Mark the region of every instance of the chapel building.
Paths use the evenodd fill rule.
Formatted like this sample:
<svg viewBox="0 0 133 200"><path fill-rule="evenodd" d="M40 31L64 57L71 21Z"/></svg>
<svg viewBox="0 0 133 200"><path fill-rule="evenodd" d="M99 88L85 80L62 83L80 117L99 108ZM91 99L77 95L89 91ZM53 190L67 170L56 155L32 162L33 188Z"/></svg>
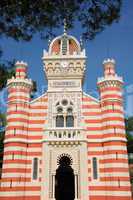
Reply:
<svg viewBox="0 0 133 200"><path fill-rule="evenodd" d="M32 80L27 78L27 64L21 61L16 63L16 75L7 81L8 95L7 124L4 145L4 154L0 196L0 200L113 200L131 200L129 172L126 142L124 119L122 90L123 82L122 78L117 75L115 69L115 61L112 59L106 59L103 63L103 77L98 78L97 84L100 98L96 99L83 91L83 83L86 66L86 57L85 50L75 37L68 35L65 30L62 35L57 37L52 40L47 51L43 51L43 56L44 72L46 76L48 84L47 91L39 97L33 100L29 99L32 89Z"/></svg>

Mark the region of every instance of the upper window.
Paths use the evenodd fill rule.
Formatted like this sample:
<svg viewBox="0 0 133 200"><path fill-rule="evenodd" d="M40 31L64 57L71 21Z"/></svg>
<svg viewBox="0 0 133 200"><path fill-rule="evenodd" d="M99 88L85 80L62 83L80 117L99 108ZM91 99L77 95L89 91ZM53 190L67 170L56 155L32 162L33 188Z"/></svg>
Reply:
<svg viewBox="0 0 133 200"><path fill-rule="evenodd" d="M61 102L60 104L60 102L56 103L56 113L57 111L56 118L56 123L55 121L56 127L74 127L74 123L73 108L73 104L72 102L68 102L68 100L64 99Z"/></svg>
<svg viewBox="0 0 133 200"><path fill-rule="evenodd" d="M74 122L73 111L71 107L70 106L67 110L66 123L66 127L73 127L74 126Z"/></svg>
<svg viewBox="0 0 133 200"><path fill-rule="evenodd" d="M64 119L63 115L57 115L56 118L56 127L64 127Z"/></svg>
<svg viewBox="0 0 133 200"><path fill-rule="evenodd" d="M74 127L74 117L72 116L66 116L66 127Z"/></svg>

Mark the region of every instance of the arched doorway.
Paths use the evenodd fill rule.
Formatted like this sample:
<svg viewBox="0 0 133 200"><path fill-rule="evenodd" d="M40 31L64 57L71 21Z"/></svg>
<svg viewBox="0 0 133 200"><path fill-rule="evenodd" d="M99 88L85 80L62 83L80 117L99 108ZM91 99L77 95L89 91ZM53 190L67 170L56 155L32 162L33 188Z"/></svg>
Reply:
<svg viewBox="0 0 133 200"><path fill-rule="evenodd" d="M61 157L59 161L59 166L56 171L55 182L55 199L58 200L74 200L75 196L75 190L74 179L74 175L73 170L71 166L71 161L69 157L64 155L64 156Z"/></svg>

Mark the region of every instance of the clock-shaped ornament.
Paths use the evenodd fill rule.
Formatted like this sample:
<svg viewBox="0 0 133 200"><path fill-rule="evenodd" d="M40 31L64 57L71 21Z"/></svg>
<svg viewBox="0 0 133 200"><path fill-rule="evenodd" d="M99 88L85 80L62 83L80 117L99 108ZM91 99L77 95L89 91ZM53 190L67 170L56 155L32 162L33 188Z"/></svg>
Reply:
<svg viewBox="0 0 133 200"><path fill-rule="evenodd" d="M64 68L68 67L68 62L66 61L62 61L61 64L62 67Z"/></svg>

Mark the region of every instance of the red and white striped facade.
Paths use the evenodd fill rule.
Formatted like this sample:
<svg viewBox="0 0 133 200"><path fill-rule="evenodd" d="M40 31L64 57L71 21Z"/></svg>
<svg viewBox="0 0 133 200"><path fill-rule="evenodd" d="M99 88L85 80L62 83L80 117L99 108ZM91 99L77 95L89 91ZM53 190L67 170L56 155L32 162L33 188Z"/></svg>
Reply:
<svg viewBox="0 0 133 200"><path fill-rule="evenodd" d="M81 49L79 42L75 38L65 34L54 39L50 44L48 53L45 51L43 57L44 69L48 82L48 89L46 93L34 100L30 101L30 95L32 88L32 81L28 79L26 74L27 64L23 62L16 62L16 76L9 80L7 84L8 90L8 99L7 122L4 149L4 157L2 173L0 196L0 200L54 200L54 180L59 158L63 155L68 155L72 160L72 167L76 178L75 200L132 200L131 196L128 163L126 143L123 107L122 90L123 80L115 73L115 61L112 59L108 59L103 62L104 68L104 76L97 81L100 98L99 100L94 98L89 95L84 93L82 89L82 84L85 68L85 50ZM55 122L57 112L56 107L61 104L63 100L67 100L68 104L72 106L74 119L74 127L56 127ZM38 159L37 172L37 176L34 181L33 174L34 157ZM97 162L97 179L93 175L93 157ZM63 46L63 36L67 37L67 45ZM63 114L66 115L65 106L64 108Z"/></svg>

